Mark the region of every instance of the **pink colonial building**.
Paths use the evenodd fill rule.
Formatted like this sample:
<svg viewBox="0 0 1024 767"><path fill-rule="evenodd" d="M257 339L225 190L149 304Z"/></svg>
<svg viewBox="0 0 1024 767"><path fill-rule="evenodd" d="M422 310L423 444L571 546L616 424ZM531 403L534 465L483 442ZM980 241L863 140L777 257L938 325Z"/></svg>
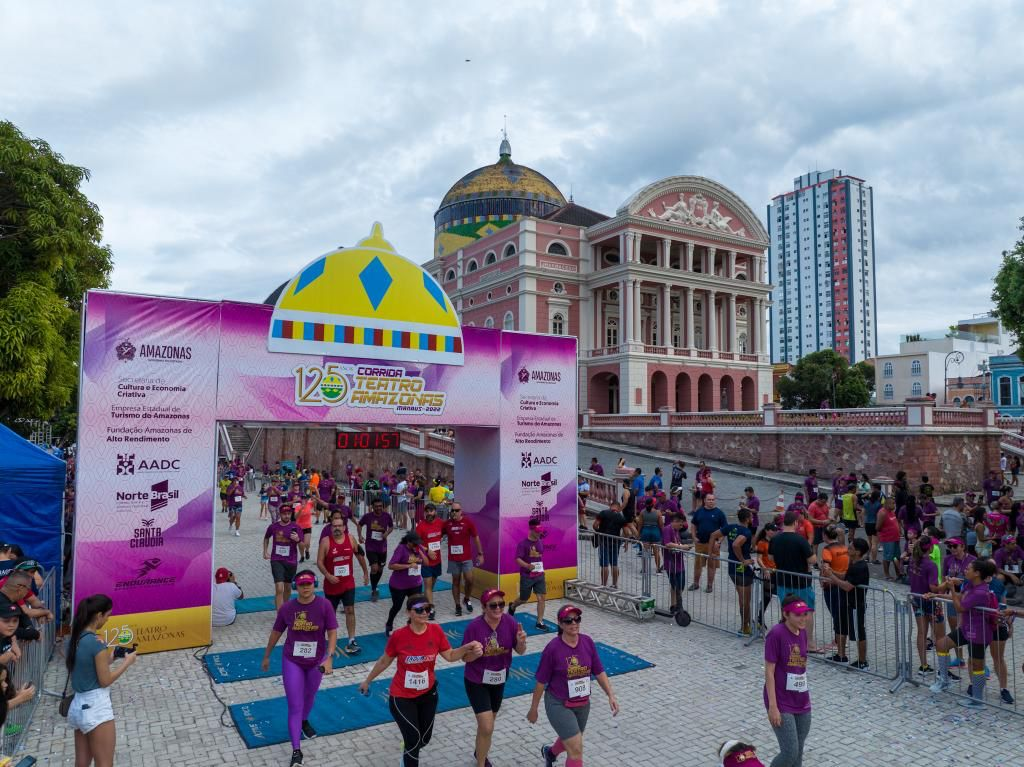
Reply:
<svg viewBox="0 0 1024 767"><path fill-rule="evenodd" d="M751 208L725 186L699 176L674 176L647 185L631 196L611 217L567 201L544 175L512 162L508 140L501 145L499 162L468 173L446 194L435 216L435 257L425 265L447 291L466 325L574 335L579 339L580 409L606 413L644 413L666 408L677 411L756 410L772 396L772 374L767 351L766 318L770 292L766 268L767 232Z"/></svg>

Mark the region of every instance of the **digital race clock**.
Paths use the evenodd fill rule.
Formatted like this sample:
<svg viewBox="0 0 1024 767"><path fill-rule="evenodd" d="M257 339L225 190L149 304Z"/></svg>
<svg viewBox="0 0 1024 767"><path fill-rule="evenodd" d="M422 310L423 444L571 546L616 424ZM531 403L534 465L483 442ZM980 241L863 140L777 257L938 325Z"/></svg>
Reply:
<svg viewBox="0 0 1024 767"><path fill-rule="evenodd" d="M399 449L402 442L399 431L381 431L377 432L336 432L336 448L341 450L348 449Z"/></svg>

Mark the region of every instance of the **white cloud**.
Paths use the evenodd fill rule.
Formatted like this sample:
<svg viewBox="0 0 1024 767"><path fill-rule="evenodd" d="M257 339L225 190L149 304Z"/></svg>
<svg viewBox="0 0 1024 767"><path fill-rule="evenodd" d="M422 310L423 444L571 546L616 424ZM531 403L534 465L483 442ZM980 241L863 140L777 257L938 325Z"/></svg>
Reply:
<svg viewBox="0 0 1024 767"><path fill-rule="evenodd" d="M586 206L610 213L639 186L676 172L710 176L732 188L762 215L768 201L809 168L839 168L874 185L881 351L893 350L900 333L947 326L958 317L985 310L1000 251L1015 241L1024 162L1017 135L1024 108L1024 62L1017 52L1024 7L1009 1L982 6L924 3L594 2L579 3L303 4L245 3L6 4L0 19L0 93L4 93L4 116L94 173L86 192L100 206L115 255L115 289L259 300L316 254L364 236L376 218L402 253L424 261L431 251L433 210L448 187L465 172L494 160L503 116L508 114L515 159L538 169Z"/></svg>

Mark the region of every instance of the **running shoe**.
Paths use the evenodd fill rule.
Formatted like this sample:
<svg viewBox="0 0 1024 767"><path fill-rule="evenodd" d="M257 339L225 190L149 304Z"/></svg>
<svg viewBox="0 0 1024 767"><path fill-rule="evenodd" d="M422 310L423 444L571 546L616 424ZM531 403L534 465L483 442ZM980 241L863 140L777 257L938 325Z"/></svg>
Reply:
<svg viewBox="0 0 1024 767"><path fill-rule="evenodd" d="M831 661L837 663L843 663L845 664L849 662L848 656L842 656L838 654L834 654L827 659Z"/></svg>
<svg viewBox="0 0 1024 767"><path fill-rule="evenodd" d="M1005 688L1000 691L1000 698L1003 704L1011 705L1014 703L1014 699L1012 695L1007 688Z"/></svg>
<svg viewBox="0 0 1024 767"><path fill-rule="evenodd" d="M462 608L461 606L457 605L455 608L455 613L456 617L460 617L463 615Z"/></svg>
<svg viewBox="0 0 1024 767"><path fill-rule="evenodd" d="M865 662L858 661L854 661L850 663L851 668L859 670L866 670L869 666L868 662L864 661Z"/></svg>
<svg viewBox="0 0 1024 767"><path fill-rule="evenodd" d="M709 585L705 588L705 592L708 593L712 593L713 591L713 587Z"/></svg>
<svg viewBox="0 0 1024 767"><path fill-rule="evenodd" d="M468 599L464 599L463 604L464 602L465 609L470 613L472 613L474 608L473 607L472 602Z"/></svg>
<svg viewBox="0 0 1024 767"><path fill-rule="evenodd" d="M700 589L698 582L690 585L687 589L687 590L691 591L695 591Z"/></svg>
<svg viewBox="0 0 1024 767"><path fill-rule="evenodd" d="M356 655L360 653L362 649L355 640L350 640L343 649L344 653L350 656Z"/></svg>
<svg viewBox="0 0 1024 767"><path fill-rule="evenodd" d="M317 733L308 720L303 720L301 724L302 738L308 740L310 740L317 737Z"/></svg>
<svg viewBox="0 0 1024 767"><path fill-rule="evenodd" d="M958 704L963 707L970 708L983 708L984 706L983 702L972 697L958 700Z"/></svg>
<svg viewBox="0 0 1024 767"><path fill-rule="evenodd" d="M676 605L671 605L669 610L670 614L674 615L674 614L678 612L680 606Z"/></svg>
<svg viewBox="0 0 1024 767"><path fill-rule="evenodd" d="M931 692L936 693L944 692L950 688L950 683L948 679L937 679L929 688Z"/></svg>
<svg viewBox="0 0 1024 767"><path fill-rule="evenodd" d="M377 589L373 589L371 593L371 602L377 602L379 599L379 593Z"/></svg>
<svg viewBox="0 0 1024 767"><path fill-rule="evenodd" d="M964 665L962 659L958 657L955 657L949 660L949 668L959 667Z"/></svg>
<svg viewBox="0 0 1024 767"><path fill-rule="evenodd" d="M234 534L236 537L240 537L240 532L236 529L234 532Z"/></svg>
<svg viewBox="0 0 1024 767"><path fill-rule="evenodd" d="M485 757L484 763L484 767L493 767L493 766L489 759ZM473 754L474 760L478 759L477 758L477 753L475 750Z"/></svg>
<svg viewBox="0 0 1024 767"><path fill-rule="evenodd" d="M551 748L547 745L543 745L540 750L545 761L545 767L553 767L557 758L557 756L551 753Z"/></svg>
<svg viewBox="0 0 1024 767"><path fill-rule="evenodd" d="M303 767L303 755L301 750L295 749L292 753L291 759L288 767Z"/></svg>
<svg viewBox="0 0 1024 767"><path fill-rule="evenodd" d="M935 672L934 670L930 665L927 664L919 666L918 673L922 675Z"/></svg>
<svg viewBox="0 0 1024 767"><path fill-rule="evenodd" d="M536 625L536 629L543 632L549 632L550 628L544 623L538 622Z"/></svg>

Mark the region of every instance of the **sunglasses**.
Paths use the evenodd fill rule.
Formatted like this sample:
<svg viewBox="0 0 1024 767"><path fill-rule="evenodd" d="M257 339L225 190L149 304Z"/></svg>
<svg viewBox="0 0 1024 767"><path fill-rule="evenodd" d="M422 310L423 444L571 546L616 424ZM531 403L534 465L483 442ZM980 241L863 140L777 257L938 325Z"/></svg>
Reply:
<svg viewBox="0 0 1024 767"><path fill-rule="evenodd" d="M574 623L576 624L580 624L582 620L582 616L576 615L578 616L562 618L558 621L562 624L569 625Z"/></svg>
<svg viewBox="0 0 1024 767"><path fill-rule="evenodd" d="M414 613L421 615L428 613L434 609L433 605L418 605L411 608Z"/></svg>
<svg viewBox="0 0 1024 767"><path fill-rule="evenodd" d="M491 609L501 609L505 608L506 604L503 600L500 602L492 602L487 604L487 607Z"/></svg>

